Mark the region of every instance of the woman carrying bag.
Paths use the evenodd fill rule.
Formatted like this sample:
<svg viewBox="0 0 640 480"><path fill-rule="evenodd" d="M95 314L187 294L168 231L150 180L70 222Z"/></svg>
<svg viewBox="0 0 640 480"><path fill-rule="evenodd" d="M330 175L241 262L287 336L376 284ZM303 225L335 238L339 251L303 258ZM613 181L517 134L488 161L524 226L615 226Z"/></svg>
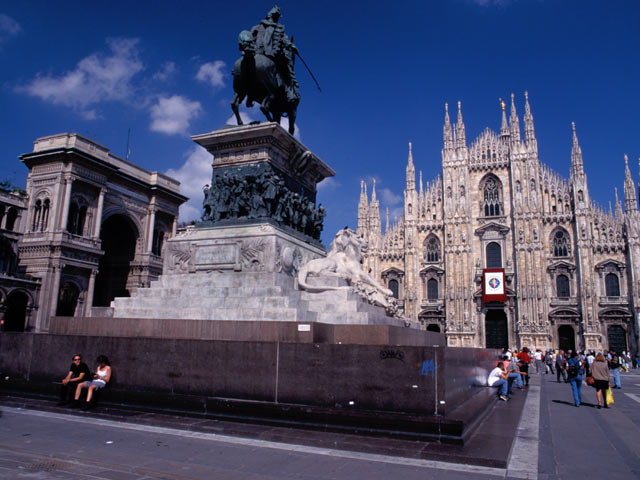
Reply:
<svg viewBox="0 0 640 480"><path fill-rule="evenodd" d="M604 408L608 408L608 404L606 394L609 389L609 371L606 359L605 358L602 353L598 353L593 363L591 373L595 381L594 386L596 389L596 393L598 404L597 408L600 409L604 403ZM605 395L603 397L603 391Z"/></svg>

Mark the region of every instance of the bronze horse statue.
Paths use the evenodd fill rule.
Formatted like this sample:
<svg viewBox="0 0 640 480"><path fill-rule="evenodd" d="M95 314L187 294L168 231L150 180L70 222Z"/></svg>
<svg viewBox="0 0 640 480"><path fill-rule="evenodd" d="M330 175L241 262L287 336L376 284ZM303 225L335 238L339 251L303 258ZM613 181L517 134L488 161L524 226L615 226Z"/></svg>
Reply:
<svg viewBox="0 0 640 480"><path fill-rule="evenodd" d="M239 107L246 98L246 107L252 107L255 102L260 103L260 108L268 121L279 122L284 115L289 119L289 133L293 135L295 128L295 124L297 109L300 99L299 94L293 95L287 95L287 88L275 62L270 58L262 54L256 53L251 32L245 30L239 34L239 48L243 54L235 63L232 71L233 79L234 96L231 107L236 117L238 126L243 124L239 111Z"/></svg>

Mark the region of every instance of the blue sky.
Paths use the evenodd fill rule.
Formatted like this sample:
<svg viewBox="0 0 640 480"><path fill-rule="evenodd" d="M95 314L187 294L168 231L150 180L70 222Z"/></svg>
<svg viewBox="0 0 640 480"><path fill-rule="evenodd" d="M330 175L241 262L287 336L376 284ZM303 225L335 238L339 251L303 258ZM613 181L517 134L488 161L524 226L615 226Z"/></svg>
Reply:
<svg viewBox="0 0 640 480"><path fill-rule="evenodd" d="M633 178L637 182L640 151L640 3L632 1L538 0L455 0L399 1L391 2L280 2L282 21L324 89L320 94L299 62L295 65L302 96L297 123L299 138L338 173L321 187L318 199L328 210L323 237L325 245L339 227L356 225L360 180L376 178L382 207L397 212L404 189L408 142L412 142L416 170L422 170L425 182L440 173L444 104L461 101L469 144L486 127L500 129L499 99L515 93L519 116L523 115L524 91L528 91L535 122L541 160L566 178L570 168L571 122L575 120L593 200L608 208L616 187L622 192L625 153L629 155ZM251 1L238 2L75 2L25 1L0 3L0 104L2 112L0 176L23 186L27 170L16 157L31 150L35 138L61 132L77 132L97 141L124 157L128 132L131 128L131 160L147 169L171 173L183 181L183 193L194 198L183 211L182 221L199 215L201 188L210 178L209 158L188 137L221 128L231 117L229 103L233 96L230 68L238 56L237 34L262 20L273 2ZM263 119L257 112L248 112L253 119Z"/></svg>

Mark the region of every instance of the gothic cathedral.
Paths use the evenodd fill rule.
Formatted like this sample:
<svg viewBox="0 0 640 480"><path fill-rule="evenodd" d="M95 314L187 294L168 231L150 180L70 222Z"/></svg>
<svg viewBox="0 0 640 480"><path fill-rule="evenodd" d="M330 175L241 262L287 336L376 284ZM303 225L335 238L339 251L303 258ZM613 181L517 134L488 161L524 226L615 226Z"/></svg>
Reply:
<svg viewBox="0 0 640 480"><path fill-rule="evenodd" d="M487 128L472 144L467 145L460 104L456 124L452 125L446 107L443 132L442 175L424 186L421 173L417 188L410 143L404 194L404 218L390 227L387 213L385 232L381 229L380 209L374 182L370 200L363 181L358 209L358 232L370 242L364 266L393 291L404 309L405 315L425 329L444 332L449 346L585 349L637 350L638 336L634 311L640 299L640 216L636 191L625 155L624 211L616 193L615 211L606 211L591 201L574 124L570 177L568 182L539 161L533 118L526 93L523 140L512 94L509 121L502 103L502 122L499 135ZM483 274L488 270L503 272L505 285L505 301L487 301L483 294Z"/></svg>

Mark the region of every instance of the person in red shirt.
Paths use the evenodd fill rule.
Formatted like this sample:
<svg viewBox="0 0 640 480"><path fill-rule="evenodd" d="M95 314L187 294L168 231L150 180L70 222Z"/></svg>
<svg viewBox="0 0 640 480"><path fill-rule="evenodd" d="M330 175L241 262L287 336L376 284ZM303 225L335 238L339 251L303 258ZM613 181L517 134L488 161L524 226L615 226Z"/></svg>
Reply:
<svg viewBox="0 0 640 480"><path fill-rule="evenodd" d="M529 369L529 365L531 361L531 358L529 354L529 350L527 347L523 347L521 352L517 355L518 359L518 364L519 370L523 373L522 378L525 384L524 386L528 388L529 382L529 378L528 373Z"/></svg>

